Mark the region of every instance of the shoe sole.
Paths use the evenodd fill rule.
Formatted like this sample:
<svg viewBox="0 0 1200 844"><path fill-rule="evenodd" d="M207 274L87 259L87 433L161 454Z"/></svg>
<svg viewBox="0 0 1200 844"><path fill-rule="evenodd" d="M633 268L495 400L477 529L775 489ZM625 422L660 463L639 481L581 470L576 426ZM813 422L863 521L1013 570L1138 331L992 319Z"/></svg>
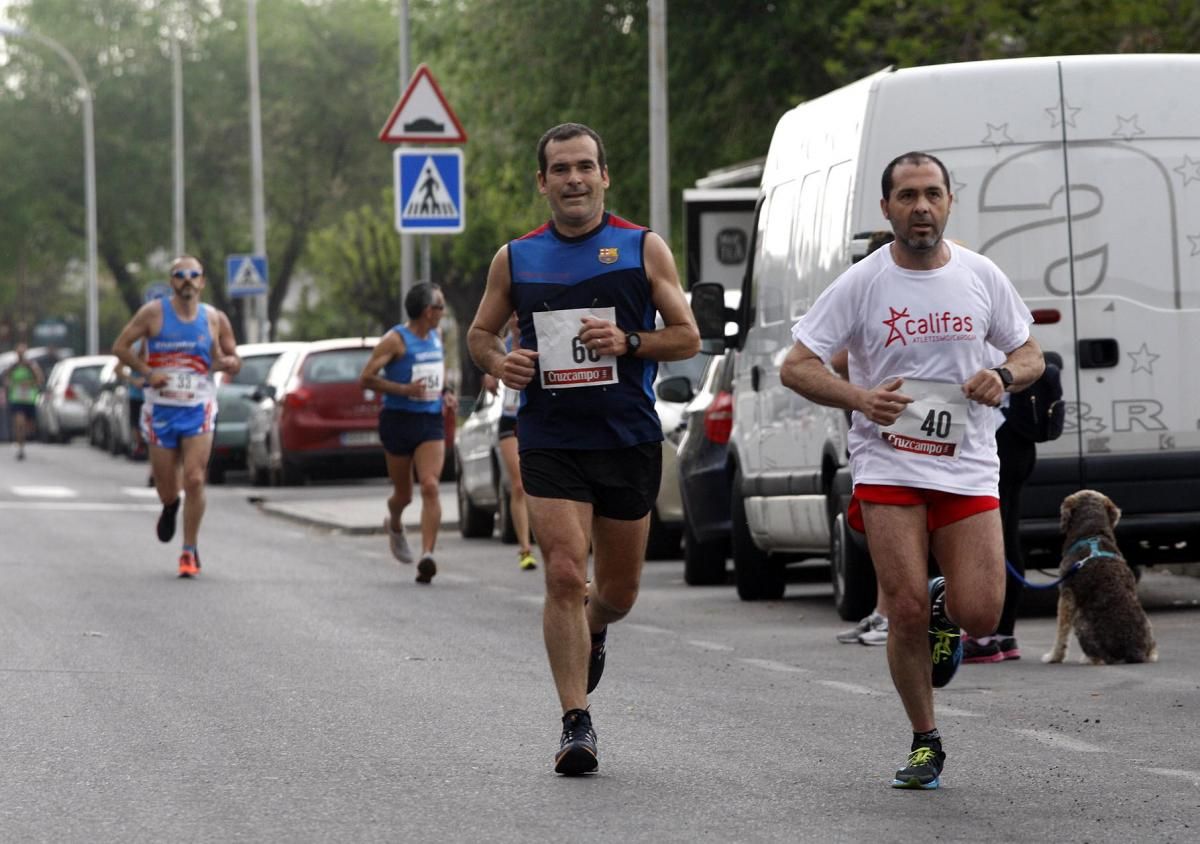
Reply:
<svg viewBox="0 0 1200 844"><path fill-rule="evenodd" d="M892 788L907 790L933 790L939 788L940 784L940 778L936 778L929 783L922 783L918 780L914 778L906 780L900 780L894 778L891 784Z"/></svg>
<svg viewBox="0 0 1200 844"><path fill-rule="evenodd" d="M433 560L427 559L423 559L417 565L417 573L416 582L426 584L430 583L436 574L437 570L436 564Z"/></svg>
<svg viewBox="0 0 1200 844"><path fill-rule="evenodd" d="M555 773L567 776L576 776L593 773L598 769L598 760L596 755L589 749L579 746L573 746L560 751L555 760Z"/></svg>

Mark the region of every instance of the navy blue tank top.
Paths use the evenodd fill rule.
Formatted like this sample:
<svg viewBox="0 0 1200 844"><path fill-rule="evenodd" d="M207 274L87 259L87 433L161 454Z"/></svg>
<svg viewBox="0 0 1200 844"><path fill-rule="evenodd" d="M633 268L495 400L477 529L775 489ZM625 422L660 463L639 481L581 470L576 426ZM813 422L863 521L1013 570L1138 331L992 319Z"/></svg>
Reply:
<svg viewBox="0 0 1200 844"><path fill-rule="evenodd" d="M533 313L594 307L614 307L617 326L626 331L652 331L655 325L650 283L644 268L643 245L648 230L606 212L598 228L575 238L558 234L550 222L508 244L512 297L517 313L522 348L538 350ZM657 362L645 358L617 358L617 384L559 389L542 388L539 371L524 391L519 417L521 450L552 448L591 450L628 447L664 439L655 408L652 388L657 372Z"/></svg>

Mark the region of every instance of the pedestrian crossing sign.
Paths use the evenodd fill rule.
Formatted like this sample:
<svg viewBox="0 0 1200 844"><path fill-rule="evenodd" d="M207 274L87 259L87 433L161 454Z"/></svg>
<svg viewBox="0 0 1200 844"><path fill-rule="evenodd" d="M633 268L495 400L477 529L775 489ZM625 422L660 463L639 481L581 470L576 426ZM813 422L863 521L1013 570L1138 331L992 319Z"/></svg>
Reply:
<svg viewBox="0 0 1200 844"><path fill-rule="evenodd" d="M253 255L228 255L226 261L226 278L228 295L232 298L266 294L268 289L267 278L267 256Z"/></svg>
<svg viewBox="0 0 1200 844"><path fill-rule="evenodd" d="M464 228L464 215L463 154L461 149L402 148L394 151L395 195L395 218L397 230L402 233L453 234L462 232Z"/></svg>

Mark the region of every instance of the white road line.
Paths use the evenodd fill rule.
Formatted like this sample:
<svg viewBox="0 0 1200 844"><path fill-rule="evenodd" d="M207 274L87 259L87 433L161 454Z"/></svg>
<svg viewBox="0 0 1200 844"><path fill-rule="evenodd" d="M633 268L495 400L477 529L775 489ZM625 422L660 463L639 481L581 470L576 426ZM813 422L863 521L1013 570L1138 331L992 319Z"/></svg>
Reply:
<svg viewBox="0 0 1200 844"><path fill-rule="evenodd" d="M539 606L544 606L544 596L540 595L521 594L514 597L514 600Z"/></svg>
<svg viewBox="0 0 1200 844"><path fill-rule="evenodd" d="M61 499L78 497L78 493L74 489L60 486L14 486L9 489L16 495L24 497L49 498Z"/></svg>
<svg viewBox="0 0 1200 844"><path fill-rule="evenodd" d="M34 501L14 501L10 502L0 502L0 510L8 510L29 511L33 510L48 511L134 512L158 512L162 508L153 504L122 504L99 502Z"/></svg>
<svg viewBox="0 0 1200 844"><path fill-rule="evenodd" d="M939 715L943 714L958 717L982 717L981 713L971 711L949 706L938 705L935 710Z"/></svg>
<svg viewBox="0 0 1200 844"><path fill-rule="evenodd" d="M808 669L802 668L773 660L754 658L739 658L739 661L749 665L771 671L785 673L807 674L812 672Z"/></svg>
<svg viewBox="0 0 1200 844"><path fill-rule="evenodd" d="M735 650L733 647L719 643L702 640L686 640L686 643L695 647L705 650L717 652L731 652Z"/></svg>
<svg viewBox="0 0 1200 844"><path fill-rule="evenodd" d="M141 487L125 487L121 488L121 492L127 496L135 498L157 498L157 490L151 487L139 486Z"/></svg>
<svg viewBox="0 0 1200 844"><path fill-rule="evenodd" d="M822 685L835 689L861 695L875 696L881 693L871 688L855 684L838 681L826 680L817 681Z"/></svg>
<svg viewBox="0 0 1200 844"><path fill-rule="evenodd" d="M1076 739L1061 735L1056 733L1032 729L1014 729L1013 732L1033 739L1050 747L1085 753L1102 753L1107 752L1104 748Z"/></svg>
<svg viewBox="0 0 1200 844"><path fill-rule="evenodd" d="M635 622L629 622L621 626L626 629L631 629L638 630L642 632L657 635L674 635L674 631L651 625Z"/></svg>
<svg viewBox="0 0 1200 844"><path fill-rule="evenodd" d="M1153 768L1144 769L1148 773L1169 777L1185 779L1190 781L1194 785L1200 788L1200 772L1177 769Z"/></svg>

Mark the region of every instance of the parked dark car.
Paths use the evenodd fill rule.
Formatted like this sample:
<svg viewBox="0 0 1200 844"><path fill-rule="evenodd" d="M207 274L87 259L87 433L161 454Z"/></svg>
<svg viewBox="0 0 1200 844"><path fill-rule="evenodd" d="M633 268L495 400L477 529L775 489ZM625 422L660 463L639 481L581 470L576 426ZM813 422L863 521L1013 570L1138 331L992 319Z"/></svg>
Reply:
<svg viewBox="0 0 1200 844"><path fill-rule="evenodd" d="M730 505L731 466L728 455L728 444L733 418L732 385L732 351L712 357L704 372L696 392L683 411L684 434L679 444L677 459L678 479L684 519L684 580L690 585L712 585L727 583L727 560L730 555L731 514ZM663 381L659 390L682 389L683 383Z"/></svg>
<svg viewBox="0 0 1200 844"><path fill-rule="evenodd" d="M255 403L248 420L247 466L254 484L291 485L303 483L317 472L329 476L363 475L386 476L384 453L378 435L378 415L383 397L360 386L359 377L370 356L377 337L320 340L283 352L269 370L265 382L254 389L252 399Z"/></svg>

